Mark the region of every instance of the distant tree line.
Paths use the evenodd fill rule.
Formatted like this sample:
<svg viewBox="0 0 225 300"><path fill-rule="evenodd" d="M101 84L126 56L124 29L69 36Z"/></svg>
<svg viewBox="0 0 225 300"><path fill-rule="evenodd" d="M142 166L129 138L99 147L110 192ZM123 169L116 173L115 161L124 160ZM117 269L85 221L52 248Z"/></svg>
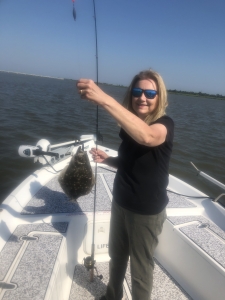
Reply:
<svg viewBox="0 0 225 300"><path fill-rule="evenodd" d="M196 93L198 92L190 92L178 90L175 90L177 89L171 90L169 88L168 93L180 94L185 95L190 95L198 97L206 97L220 99L224 99L225 101L225 96L224 96L220 94L209 94L200 92Z"/></svg>

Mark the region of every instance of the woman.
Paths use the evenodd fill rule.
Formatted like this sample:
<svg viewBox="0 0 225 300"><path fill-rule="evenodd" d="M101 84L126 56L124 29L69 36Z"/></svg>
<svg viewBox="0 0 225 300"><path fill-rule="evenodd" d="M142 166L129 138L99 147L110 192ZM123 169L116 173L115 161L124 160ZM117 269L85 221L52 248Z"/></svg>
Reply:
<svg viewBox="0 0 225 300"><path fill-rule="evenodd" d="M77 84L82 99L87 99L103 107L121 125L120 137L122 141L116 158L110 157L104 152L100 150L92 149L91 152L95 161L104 163L118 168L114 183L110 228L109 246L110 264L110 277L106 294L100 299L113 300L121 300L123 296L123 282L129 257L131 269L132 287L132 300L149 300L152 288L154 262L153 257L154 251L158 243L158 236L161 232L166 216L165 208L168 202L166 190L168 183L168 176L169 162L172 150L174 125L173 120L164 114L168 104L165 85L160 75L153 71L149 70L141 72L134 77L128 89L122 106L115 100L104 92L90 80L80 79Z"/></svg>

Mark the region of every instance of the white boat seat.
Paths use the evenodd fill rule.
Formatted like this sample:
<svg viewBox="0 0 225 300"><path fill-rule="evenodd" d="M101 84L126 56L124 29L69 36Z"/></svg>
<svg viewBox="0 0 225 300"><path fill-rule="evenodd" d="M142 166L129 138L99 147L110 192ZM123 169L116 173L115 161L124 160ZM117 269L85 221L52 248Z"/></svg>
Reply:
<svg viewBox="0 0 225 300"><path fill-rule="evenodd" d="M214 223L206 218L202 216L170 216L167 218L174 226L183 225L179 229L185 236L193 242L199 247L208 255L225 269L225 257L224 253L225 243L225 232Z"/></svg>
<svg viewBox="0 0 225 300"><path fill-rule="evenodd" d="M63 234L67 232L68 223L64 222L56 222L58 223L40 224L34 224L18 225L3 248L0 254L0 282L4 282L2 300L9 300L14 299L18 300L33 299L36 297L40 300L44 299L58 254L63 241ZM16 288L12 289L7 289L7 285L14 284Z"/></svg>

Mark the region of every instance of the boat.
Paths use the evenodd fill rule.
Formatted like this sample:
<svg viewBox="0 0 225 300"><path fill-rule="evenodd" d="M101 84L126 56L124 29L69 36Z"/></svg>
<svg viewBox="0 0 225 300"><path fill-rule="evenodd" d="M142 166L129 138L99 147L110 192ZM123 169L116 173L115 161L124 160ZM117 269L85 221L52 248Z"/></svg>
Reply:
<svg viewBox="0 0 225 300"><path fill-rule="evenodd" d="M0 300L56 300L97 299L105 293L108 277L108 239L113 183L116 170L103 164L97 164L93 162L89 151L92 147L96 147L96 139L94 135L82 135L79 140L52 145L46 140L40 140L36 146L20 146L19 155L27 156L42 165L19 185L3 202L0 207ZM155 262L153 290L151 299L166 300L183 299L206 300L223 300L225 293L225 209L219 202L212 199L202 192L173 176L169 174L167 216L154 257ZM71 158L80 146L88 153L91 165L96 174L96 187L87 195L82 196L75 202L71 202L62 190L57 179L61 170L68 165ZM132 300L131 278L130 269L128 264L124 285L124 299ZM111 156L116 156L118 152L98 144L98 148L106 152ZM94 265L88 268L88 262L92 254L94 244ZM93 231L96 237L93 242ZM95 214L93 212L95 201Z"/></svg>

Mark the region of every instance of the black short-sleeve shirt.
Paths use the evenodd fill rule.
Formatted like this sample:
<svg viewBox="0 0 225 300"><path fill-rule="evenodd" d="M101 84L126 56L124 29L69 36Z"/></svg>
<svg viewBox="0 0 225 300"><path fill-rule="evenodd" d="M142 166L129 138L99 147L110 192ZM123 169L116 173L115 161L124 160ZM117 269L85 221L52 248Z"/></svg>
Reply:
<svg viewBox="0 0 225 300"><path fill-rule="evenodd" d="M150 147L139 144L122 129L120 132L120 137L122 141L118 151L118 168L114 183L113 194L114 201L122 207L140 214L151 215L160 213L164 209L168 202L166 188L168 184L169 168L169 163L173 145L174 127L174 122L169 116L163 116L151 124L161 123L167 128L167 134L165 142L158 146L154 147Z"/></svg>

